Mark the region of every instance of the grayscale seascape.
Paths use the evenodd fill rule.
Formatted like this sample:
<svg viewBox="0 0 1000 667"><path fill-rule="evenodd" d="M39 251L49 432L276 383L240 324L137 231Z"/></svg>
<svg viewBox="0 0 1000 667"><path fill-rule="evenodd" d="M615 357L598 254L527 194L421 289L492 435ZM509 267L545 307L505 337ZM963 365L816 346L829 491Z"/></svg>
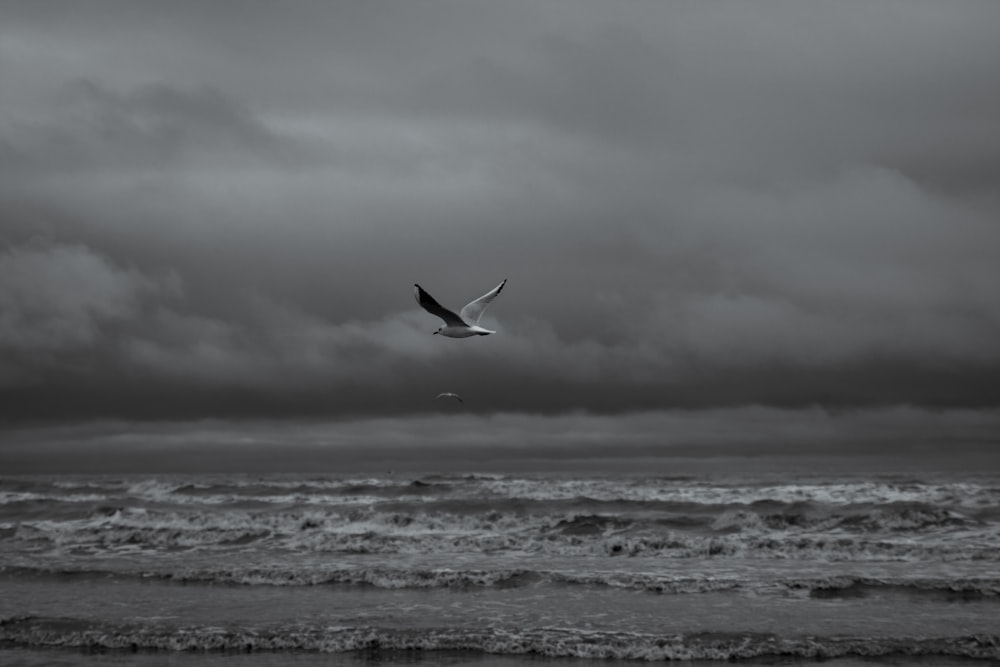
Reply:
<svg viewBox="0 0 1000 667"><path fill-rule="evenodd" d="M943 667L1000 666L1000 0L0 0L0 667L438 667L627 667L646 663Z"/></svg>

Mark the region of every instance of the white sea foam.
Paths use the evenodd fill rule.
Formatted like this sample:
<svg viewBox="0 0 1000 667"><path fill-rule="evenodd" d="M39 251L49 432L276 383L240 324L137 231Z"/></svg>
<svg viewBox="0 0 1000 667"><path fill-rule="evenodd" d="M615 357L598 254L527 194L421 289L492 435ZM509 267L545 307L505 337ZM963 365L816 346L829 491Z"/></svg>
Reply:
<svg viewBox="0 0 1000 667"><path fill-rule="evenodd" d="M83 519L23 521L16 526L14 539L38 543L41 539L57 549L93 553L142 550L201 549L230 549L254 543L287 550L320 552L444 554L452 552L506 552L569 555L700 557L734 557L845 560L939 560L1000 559L1000 528L958 522L947 515L943 517L889 513L888 518L870 517L849 522L850 530L843 527L844 520L835 516L820 523L820 531L780 525L776 530L757 514L740 509L721 513L707 533L675 530L647 522L561 514L536 516L513 513L469 514L383 512L367 509L348 511L309 510L254 512L243 511L211 512L150 511L143 508L115 508ZM926 532L929 526L944 531L913 535L913 529Z"/></svg>
<svg viewBox="0 0 1000 667"><path fill-rule="evenodd" d="M35 492L20 492L0 491L0 506L9 504L33 502L37 503L44 502L87 503L87 502L94 503L103 501L106 497L105 495L90 493L62 493L57 495Z"/></svg>
<svg viewBox="0 0 1000 667"><path fill-rule="evenodd" d="M1000 488L971 483L936 484L928 485L869 482L771 485L766 486L718 485L676 481L591 479L558 481L512 478L482 480L482 489L498 497L546 500L585 498L601 501L650 501L718 505L749 504L766 501L787 503L810 502L834 505L922 502L973 508L985 505L996 505L1000 499Z"/></svg>
<svg viewBox="0 0 1000 667"><path fill-rule="evenodd" d="M502 552L616 557L646 555L679 558L730 556L747 558L849 560L1000 560L1000 489L984 484L938 484L867 482L772 485L714 485L686 480L586 478L562 479L502 477L428 477L426 482L391 478L303 479L217 476L85 481L98 485L81 494L82 486L66 483L61 491L44 481L11 483L0 499L31 499L39 506L11 523L3 539L39 554L47 548L91 554L185 549L233 550L261 546L299 552L443 554ZM71 512L54 509L64 499L78 505ZM53 511L47 515L44 503L55 495Z"/></svg>
<svg viewBox="0 0 1000 667"><path fill-rule="evenodd" d="M253 652L258 651L312 651L326 653L390 650L450 651L460 650L505 655L533 654L542 656L655 661L670 660L727 660L795 656L815 659L854 655L866 657L899 654L911 656L951 656L980 659L1000 659L1000 635L974 635L955 637L896 637L832 636L784 637L769 633L720 632L658 635L624 631L602 631L563 627L519 628L483 628L392 629L299 623L243 630L206 625L178 626L151 622L116 625L108 623L73 623L63 619L12 617L0 622L0 641L13 646L124 650Z"/></svg>

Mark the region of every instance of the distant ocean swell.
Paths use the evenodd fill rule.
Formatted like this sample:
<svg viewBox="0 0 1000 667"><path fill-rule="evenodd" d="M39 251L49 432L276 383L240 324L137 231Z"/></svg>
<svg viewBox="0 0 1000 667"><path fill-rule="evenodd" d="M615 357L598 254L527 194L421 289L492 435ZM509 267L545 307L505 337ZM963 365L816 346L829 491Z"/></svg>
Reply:
<svg viewBox="0 0 1000 667"><path fill-rule="evenodd" d="M304 623L251 629L180 626L156 623L100 624L71 619L18 616L0 620L0 648L69 648L129 651L216 651L220 652L303 651L330 653L390 650L458 650L497 654L535 654L544 656L644 660L728 660L785 656L818 659L848 656L942 656L1000 660L1000 635L973 635L954 637L871 637L829 636L780 637L764 633L709 633L658 635L629 632L606 632L561 628L505 628L478 630L461 628L391 629L365 627L315 627Z"/></svg>
<svg viewBox="0 0 1000 667"><path fill-rule="evenodd" d="M593 478L557 480L498 476L492 477L469 476L453 477L432 475L421 479L403 480L392 477L347 479L283 480L272 478L227 478L213 482L165 478L134 480L126 479L62 480L19 478L0 478L0 504L13 500L42 497L81 500L88 497L111 497L211 504L251 499L271 503L319 501L337 503L398 498L413 501L421 498L557 500L683 502L718 505L772 501L791 503L810 502L837 504L915 502L964 507L995 506L1000 502L1000 487L970 482L943 483L905 482L860 482L730 485L707 484L681 479L642 478L631 480Z"/></svg>

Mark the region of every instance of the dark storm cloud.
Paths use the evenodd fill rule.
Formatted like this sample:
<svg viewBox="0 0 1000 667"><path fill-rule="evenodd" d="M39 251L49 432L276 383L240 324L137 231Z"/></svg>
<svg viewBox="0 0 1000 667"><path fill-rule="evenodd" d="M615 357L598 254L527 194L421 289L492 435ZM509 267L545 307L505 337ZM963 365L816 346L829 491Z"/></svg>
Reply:
<svg viewBox="0 0 1000 667"><path fill-rule="evenodd" d="M0 385L9 388L42 382L39 374L45 372L100 372L100 367L94 365L92 355L104 346L107 333L118 325L139 318L142 304L148 297L175 291L177 284L174 276L150 278L133 269L114 266L85 246L35 244L12 248L0 253L0 348L3 352L0 362Z"/></svg>
<svg viewBox="0 0 1000 667"><path fill-rule="evenodd" d="M4 417L179 417L420 413L439 390L463 393L476 411L615 412L663 407L857 405L995 406L1000 365L1000 229L994 188L1000 131L999 45L993 34L1000 10L994 3L576 3L243 3L239 12L206 3L23 2L0 8L0 243L0 352ZM415 281L456 308L505 278L511 281L488 315L497 336L460 342L430 336L439 323L416 307L409 290Z"/></svg>
<svg viewBox="0 0 1000 667"><path fill-rule="evenodd" d="M5 472L186 472L204 470L256 472L396 471L401 472L558 470L627 471L666 475L763 471L885 472L894 475L986 468L995 465L999 414L995 409L930 412L908 408L831 412L819 409L791 410L757 407L728 409L640 412L610 417L577 413L548 416L506 413L478 416L447 408L419 417L392 417L334 421L300 420L292 427L287 422L260 420L206 420L169 423L99 422L80 425L9 429L0 450L0 464Z"/></svg>

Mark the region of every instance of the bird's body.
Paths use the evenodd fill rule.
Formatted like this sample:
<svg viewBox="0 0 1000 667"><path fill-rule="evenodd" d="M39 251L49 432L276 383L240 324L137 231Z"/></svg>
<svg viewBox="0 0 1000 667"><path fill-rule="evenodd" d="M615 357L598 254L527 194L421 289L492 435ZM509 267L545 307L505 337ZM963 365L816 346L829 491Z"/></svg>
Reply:
<svg viewBox="0 0 1000 667"><path fill-rule="evenodd" d="M479 326L479 322L488 305L500 293L506 282L506 278L497 287L475 300L465 305L458 314L440 305L433 297L417 284L413 284L416 301L428 312L442 319L446 324L433 333L452 338L463 338L488 335L496 332Z"/></svg>
<svg viewBox="0 0 1000 667"><path fill-rule="evenodd" d="M480 335L488 335L496 332L475 325L457 326L446 325L440 328L436 333L447 337L456 338L465 338Z"/></svg>
<svg viewBox="0 0 1000 667"><path fill-rule="evenodd" d="M464 400L457 394L450 392L442 392L435 397L435 399L448 398L452 398L456 399L460 403L464 405Z"/></svg>

